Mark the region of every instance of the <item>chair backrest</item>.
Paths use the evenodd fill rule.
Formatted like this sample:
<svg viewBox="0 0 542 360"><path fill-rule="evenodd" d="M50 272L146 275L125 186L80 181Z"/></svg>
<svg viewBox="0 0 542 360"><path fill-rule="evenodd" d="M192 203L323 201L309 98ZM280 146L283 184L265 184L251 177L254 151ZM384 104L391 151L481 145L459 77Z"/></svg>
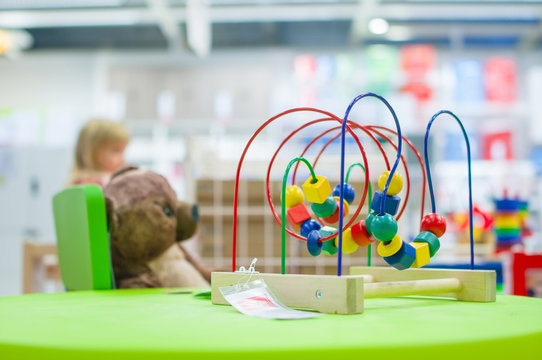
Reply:
<svg viewBox="0 0 542 360"><path fill-rule="evenodd" d="M54 196L53 201L53 209L57 239L58 256L62 281L67 290L102 290L115 288L112 274L105 202L102 190L98 185L79 185L65 189Z"/></svg>

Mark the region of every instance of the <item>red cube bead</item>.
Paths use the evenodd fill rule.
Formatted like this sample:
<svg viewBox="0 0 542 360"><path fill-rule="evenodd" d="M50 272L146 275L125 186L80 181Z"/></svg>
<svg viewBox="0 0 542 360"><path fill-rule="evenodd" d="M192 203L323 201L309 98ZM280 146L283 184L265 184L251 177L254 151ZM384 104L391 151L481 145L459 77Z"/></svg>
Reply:
<svg viewBox="0 0 542 360"><path fill-rule="evenodd" d="M304 203L301 203L287 210L287 216L288 220L293 228L296 229L305 221L310 219L312 217L311 216Z"/></svg>
<svg viewBox="0 0 542 360"><path fill-rule="evenodd" d="M422 220L421 227L420 231L427 231L433 233L436 237L440 238L444 234L446 230L446 220L441 214L431 213L424 216Z"/></svg>

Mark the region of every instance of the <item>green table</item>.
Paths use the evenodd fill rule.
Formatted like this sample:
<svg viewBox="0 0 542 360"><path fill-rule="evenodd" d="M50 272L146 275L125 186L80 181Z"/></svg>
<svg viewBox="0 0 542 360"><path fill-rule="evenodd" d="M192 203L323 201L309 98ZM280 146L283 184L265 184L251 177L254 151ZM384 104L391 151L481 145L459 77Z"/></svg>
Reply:
<svg viewBox="0 0 542 360"><path fill-rule="evenodd" d="M470 303L444 299L396 298L366 300L365 313L357 315L328 315L308 320L269 320L244 316L229 306L212 305L210 300L194 298L191 294L167 295L163 289L141 289L28 295L0 298L0 359L73 359L82 360L131 359L229 359L242 360L279 359L406 359L519 359L542 359L542 299L498 295L496 303Z"/></svg>

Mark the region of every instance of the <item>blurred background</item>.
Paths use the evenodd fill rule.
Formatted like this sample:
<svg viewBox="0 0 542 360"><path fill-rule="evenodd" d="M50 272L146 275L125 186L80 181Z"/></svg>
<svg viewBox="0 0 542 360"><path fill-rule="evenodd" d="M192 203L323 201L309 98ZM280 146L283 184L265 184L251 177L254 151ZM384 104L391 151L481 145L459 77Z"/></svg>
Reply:
<svg viewBox="0 0 542 360"><path fill-rule="evenodd" d="M199 202L201 215L200 233L188 244L208 264L227 267L231 263L232 189L236 166L245 144L257 128L269 118L289 108L311 106L342 116L353 97L370 90L384 96L397 112L404 133L422 153L425 129L433 113L449 108L463 121L471 141L475 215L476 261L498 270L503 291L510 291L515 252L533 254L542 249L542 1L348 0L76 0L0 0L0 295L13 295L29 291L62 291L54 256L55 232L50 199L67 184L78 130L89 118L101 117L124 123L132 136L125 153L127 161L165 175L181 199ZM278 120L257 138L242 169L239 264L247 266L256 255L262 271L276 271L280 261L279 229L265 202L264 180L270 157L285 137L304 122L318 117L305 114ZM439 213L446 214L449 230L442 240L443 251L431 263L460 267L469 260L466 245L467 178L466 151L461 130L451 118L435 123L430 147ZM421 200L421 174L415 155L406 154L412 181L411 198L400 226L406 238L417 235ZM334 273L335 257L310 258L298 240L289 239L290 271L309 273ZM280 202L278 188L285 164L294 157L324 128L299 132L282 151L272 173L273 198L277 207ZM518 237L499 239L496 199L518 199ZM369 99L355 106L350 119L366 124L395 127L385 107ZM338 176L338 143L331 144L317 169L336 183ZM375 182L384 166L376 146L364 138L371 166L371 180ZM526 273L530 294L542 294L542 264ZM364 249L346 257L345 265L365 263L366 253ZM359 161L359 152L353 142L347 142L349 160ZM300 170L299 182L303 182L308 174ZM383 144L393 159L394 148ZM23 244L45 245L40 250ZM306 155L314 160L316 149Z"/></svg>

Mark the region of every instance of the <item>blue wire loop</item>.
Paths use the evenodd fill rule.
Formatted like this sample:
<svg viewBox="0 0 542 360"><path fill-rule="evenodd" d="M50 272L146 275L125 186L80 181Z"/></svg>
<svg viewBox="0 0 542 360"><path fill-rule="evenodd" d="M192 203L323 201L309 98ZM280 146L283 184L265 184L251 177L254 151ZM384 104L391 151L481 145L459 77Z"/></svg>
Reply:
<svg viewBox="0 0 542 360"><path fill-rule="evenodd" d="M461 129L465 139L467 150L468 172L469 202L469 219L470 227L469 225L470 245L470 266L472 271L474 268L474 256L473 225L473 216L472 193L471 157L470 144L465 128L459 118L452 112L448 110L442 110L433 115L427 127L424 140L424 152L425 164L431 201L432 212L436 214L436 207L431 175L427 149L429 134L431 127L436 118L442 114L447 114L452 116L458 123Z"/></svg>
<svg viewBox="0 0 542 360"><path fill-rule="evenodd" d="M391 106L382 96L372 93L365 93L354 98L347 108L345 115L342 122L341 135L341 149L340 172L340 193L339 216L338 250L337 276L341 276L342 262L342 236L343 232L344 196L344 186L345 150L346 126L349 114L356 102L366 97L375 97L386 105L393 117L396 126L398 137L397 156L394 164L391 170L383 191L383 195L380 206L380 215L384 215L385 211L385 198L387 194L389 185L399 163L402 149L402 137L400 125L395 112Z"/></svg>

